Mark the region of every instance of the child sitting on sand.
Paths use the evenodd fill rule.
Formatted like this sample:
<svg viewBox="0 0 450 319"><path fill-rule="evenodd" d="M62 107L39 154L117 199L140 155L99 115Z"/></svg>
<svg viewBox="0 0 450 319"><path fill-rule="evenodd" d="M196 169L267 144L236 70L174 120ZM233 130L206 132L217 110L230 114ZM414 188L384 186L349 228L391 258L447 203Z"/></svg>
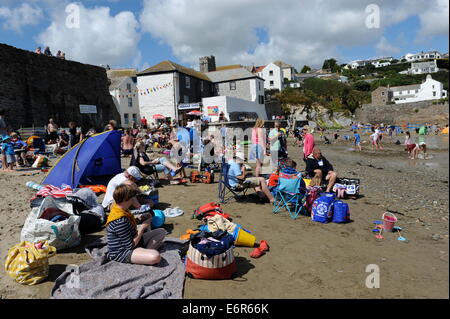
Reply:
<svg viewBox="0 0 450 319"><path fill-rule="evenodd" d="M141 207L136 196L140 193L137 189L129 185L118 185L114 192L113 197L115 202L112 206L106 224L108 247L108 251L107 255L110 260L126 263L153 265L159 263L161 258L157 250L163 243L166 232L163 228L147 231L151 224L152 218L146 219L138 228L136 219L128 209L132 206L137 208Z"/></svg>

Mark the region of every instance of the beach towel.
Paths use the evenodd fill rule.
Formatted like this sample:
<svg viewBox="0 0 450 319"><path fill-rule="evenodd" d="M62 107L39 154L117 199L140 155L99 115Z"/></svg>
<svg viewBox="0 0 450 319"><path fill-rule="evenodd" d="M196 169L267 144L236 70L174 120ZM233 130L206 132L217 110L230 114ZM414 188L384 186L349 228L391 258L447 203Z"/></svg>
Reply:
<svg viewBox="0 0 450 319"><path fill-rule="evenodd" d="M182 299L185 274L185 267L180 257L179 251L186 241L173 238L166 238L163 245L159 250L161 254L161 262L154 266L129 264L111 261L106 258L107 245L106 236L86 247L86 251L93 260L81 265L75 272L66 271L58 277L52 290L51 297L55 299Z"/></svg>
<svg viewBox="0 0 450 319"><path fill-rule="evenodd" d="M71 187L67 186L63 188L59 188L52 185L45 185L42 189L37 192L34 198L30 199L33 200L38 197L44 197L51 196L57 198L61 198L65 197L73 192Z"/></svg>

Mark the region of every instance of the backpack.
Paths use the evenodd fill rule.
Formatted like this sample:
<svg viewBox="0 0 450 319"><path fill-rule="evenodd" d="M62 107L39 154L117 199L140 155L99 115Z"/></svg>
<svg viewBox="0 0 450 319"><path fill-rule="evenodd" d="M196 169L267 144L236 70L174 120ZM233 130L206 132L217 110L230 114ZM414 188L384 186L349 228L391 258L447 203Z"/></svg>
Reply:
<svg viewBox="0 0 450 319"><path fill-rule="evenodd" d="M313 187L312 189L308 191L308 193L306 197L305 207L308 213L311 214L314 201L319 197L321 192L321 188L319 187Z"/></svg>
<svg viewBox="0 0 450 319"><path fill-rule="evenodd" d="M334 202L333 209L333 215L332 222L337 223L344 223L349 221L350 219L349 205L343 201L337 200Z"/></svg>
<svg viewBox="0 0 450 319"><path fill-rule="evenodd" d="M218 214L222 216L227 219L231 220L231 216L227 214L223 213L223 211L219 203L211 202L209 203L201 206L195 210L193 216L192 215L193 220L195 218L199 220L202 220L203 218L207 218Z"/></svg>
<svg viewBox="0 0 450 319"><path fill-rule="evenodd" d="M333 205L335 201L335 193L325 193L313 202L311 214L311 219L316 222L324 223L328 223L332 219L333 213Z"/></svg>

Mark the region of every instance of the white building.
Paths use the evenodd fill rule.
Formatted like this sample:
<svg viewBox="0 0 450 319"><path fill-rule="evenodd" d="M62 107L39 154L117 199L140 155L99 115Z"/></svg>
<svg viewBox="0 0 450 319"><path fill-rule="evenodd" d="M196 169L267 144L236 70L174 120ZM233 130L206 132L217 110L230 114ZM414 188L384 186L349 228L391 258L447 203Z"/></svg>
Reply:
<svg viewBox="0 0 450 319"><path fill-rule="evenodd" d="M212 122L215 122L219 120L219 116L222 112L227 119L231 121L236 121L243 120L243 118L253 119L260 118L267 120L267 115L265 110L265 106L254 102L234 97L226 96L217 96L204 98L202 100L203 109L206 110L205 114L210 117Z"/></svg>
<svg viewBox="0 0 450 319"><path fill-rule="evenodd" d="M432 61L426 62L419 62L411 63L411 67L408 71L409 74L418 74L435 73L439 71L436 60Z"/></svg>
<svg viewBox="0 0 450 319"><path fill-rule="evenodd" d="M432 79L431 75L428 75L426 79L422 84L393 87L388 88L392 93L392 100L397 104L414 102L430 100L435 100L447 97L447 91L443 89L443 84L440 82Z"/></svg>
<svg viewBox="0 0 450 319"><path fill-rule="evenodd" d="M122 127L127 128L131 127L133 123L139 124L140 119L139 100L139 93L137 87L137 83L136 70L132 69L123 69L119 70L112 70L106 71L110 81L109 90L117 109L120 114Z"/></svg>
<svg viewBox="0 0 450 319"><path fill-rule="evenodd" d="M281 67L273 63L270 63L267 65L258 72L258 76L264 79L264 88L267 90L277 89L281 91L283 88L283 73Z"/></svg>
<svg viewBox="0 0 450 319"><path fill-rule="evenodd" d="M414 54L410 53L408 53L404 56L401 58L409 62L426 59L439 59L443 56L437 51L431 51L427 52L423 52Z"/></svg>
<svg viewBox="0 0 450 319"><path fill-rule="evenodd" d="M372 61L371 64L377 68L383 67L391 65L391 62L389 61L377 60L379 61ZM382 61L384 62L381 62Z"/></svg>
<svg viewBox="0 0 450 319"><path fill-rule="evenodd" d="M295 78L295 70L293 66L282 61L276 60L278 61L273 62L273 63L281 68L283 80L286 79L290 81L293 81Z"/></svg>

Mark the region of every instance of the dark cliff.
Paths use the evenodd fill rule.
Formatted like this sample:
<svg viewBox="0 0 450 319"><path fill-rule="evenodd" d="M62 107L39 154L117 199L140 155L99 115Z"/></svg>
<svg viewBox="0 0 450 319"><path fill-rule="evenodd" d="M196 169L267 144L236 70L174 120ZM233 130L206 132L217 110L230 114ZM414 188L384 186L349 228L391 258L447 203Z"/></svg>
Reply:
<svg viewBox="0 0 450 319"><path fill-rule="evenodd" d="M109 120L113 119L120 122L120 116L109 93L107 74L104 68L37 54L6 45L0 43L0 109L5 109L7 125L15 129L22 127L43 126L47 123L49 118L53 118L60 127L67 127L69 121L74 121L86 129L93 127L97 129L103 128ZM96 105L97 114L80 114L80 104Z"/></svg>

